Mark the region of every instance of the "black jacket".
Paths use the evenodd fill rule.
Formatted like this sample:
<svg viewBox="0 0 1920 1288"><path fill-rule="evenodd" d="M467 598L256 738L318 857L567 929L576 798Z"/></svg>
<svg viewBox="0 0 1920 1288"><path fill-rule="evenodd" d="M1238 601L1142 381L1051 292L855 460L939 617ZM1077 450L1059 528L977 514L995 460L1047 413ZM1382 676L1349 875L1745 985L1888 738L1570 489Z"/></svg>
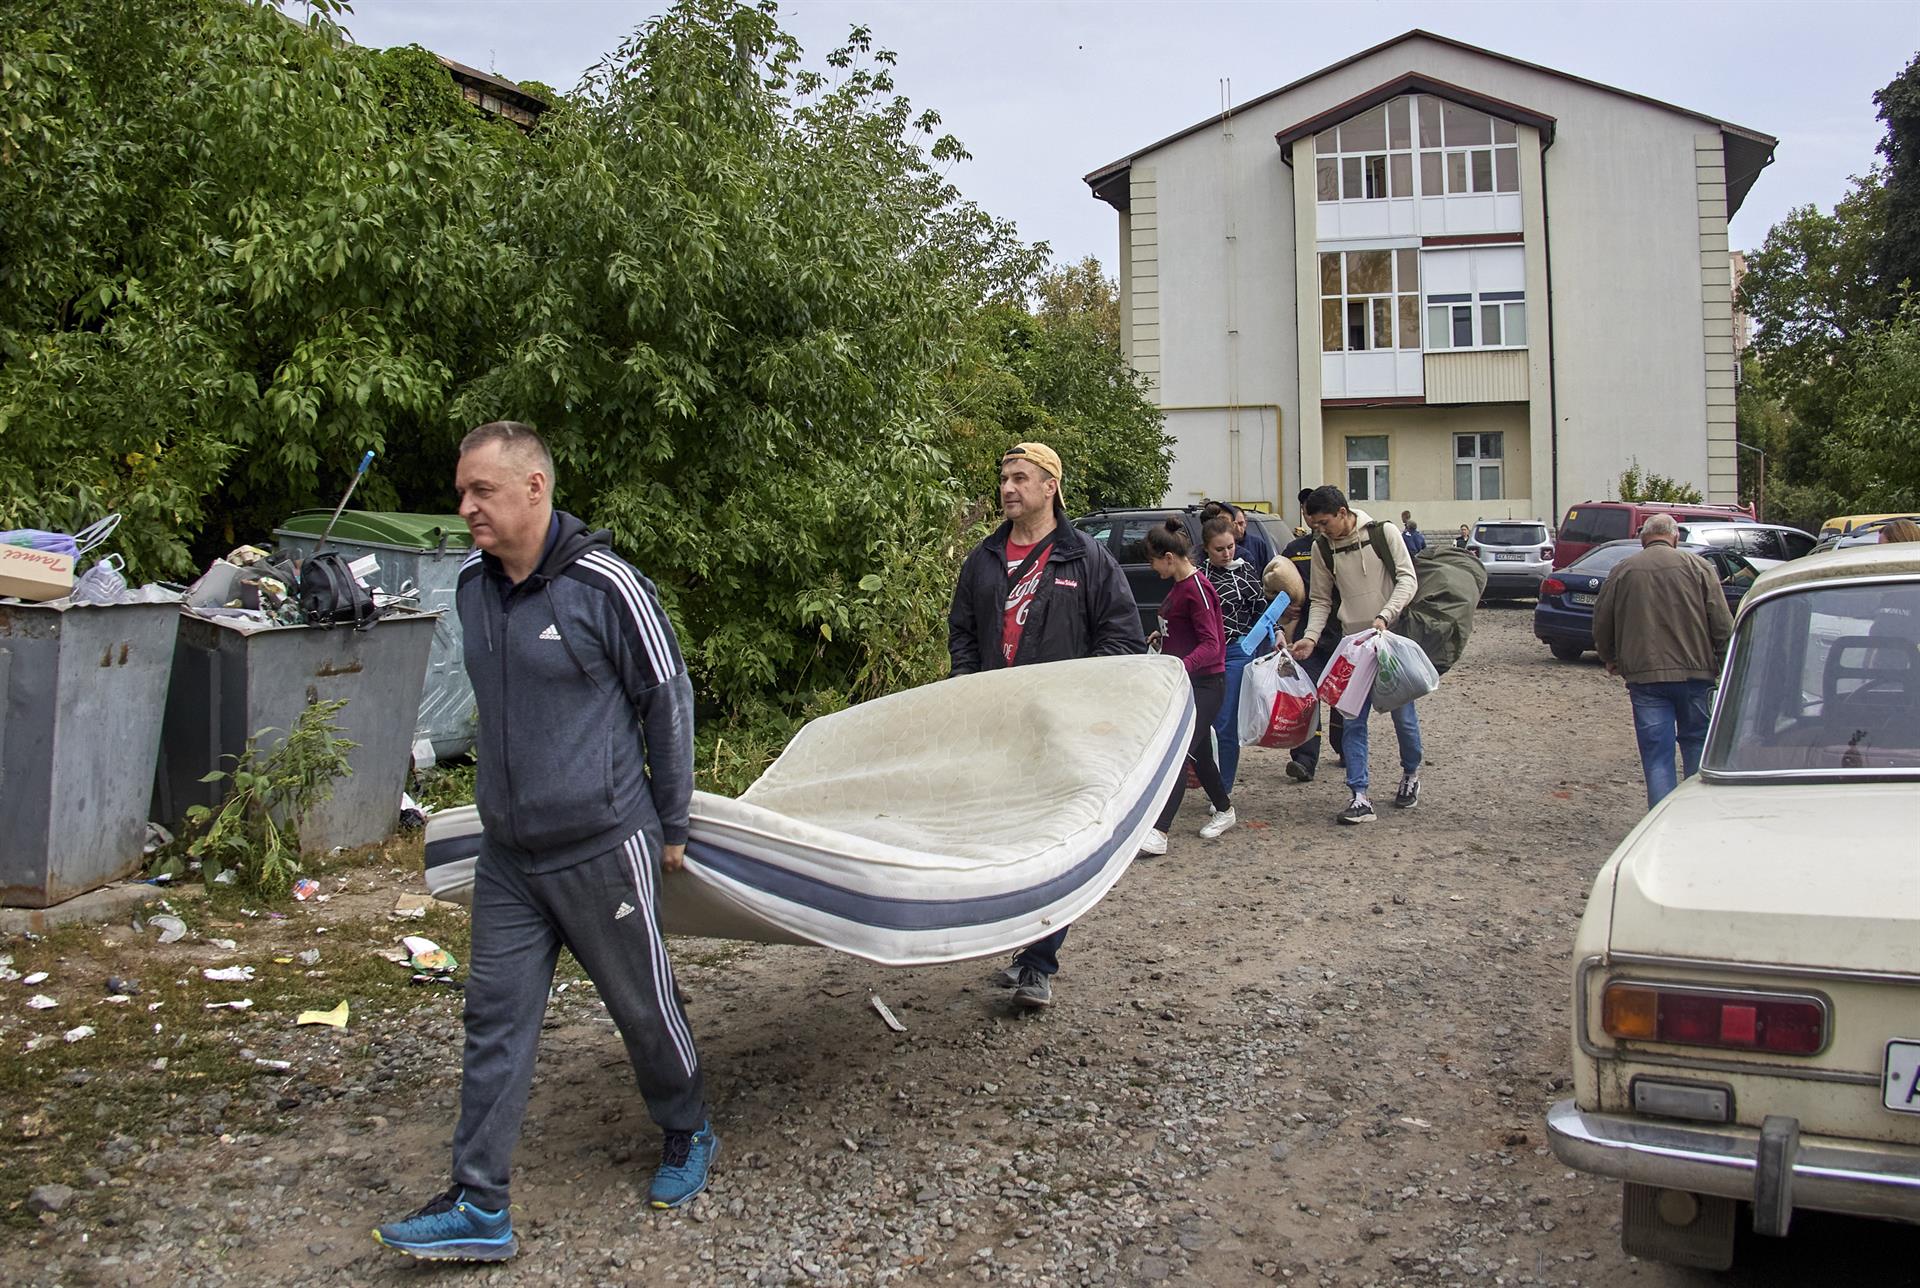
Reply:
<svg viewBox="0 0 1920 1288"><path fill-rule="evenodd" d="M1022 665L1095 656L1145 653L1145 644L1138 608L1122 571L1110 553L1057 514L1052 547L1023 632L1015 662ZM1012 524L1007 521L970 552L961 568L949 614L949 649L954 676L1003 667L1001 647L1005 600L1010 583L1005 551Z"/></svg>

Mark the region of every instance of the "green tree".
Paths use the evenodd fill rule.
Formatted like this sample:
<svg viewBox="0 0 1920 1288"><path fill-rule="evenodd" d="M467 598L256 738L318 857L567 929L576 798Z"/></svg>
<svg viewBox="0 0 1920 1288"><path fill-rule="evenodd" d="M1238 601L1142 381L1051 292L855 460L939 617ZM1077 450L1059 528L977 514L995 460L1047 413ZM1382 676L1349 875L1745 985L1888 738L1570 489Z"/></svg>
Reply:
<svg viewBox="0 0 1920 1288"><path fill-rule="evenodd" d="M183 572L235 541L260 538L290 509L331 499L369 448L380 460L355 498L368 508L445 509L457 436L476 422L511 416L537 425L555 447L560 501L600 525L653 577L677 622L706 708L752 729L711 754L717 780L746 774L792 719L943 673L945 610L957 564L993 485L975 455L1044 430L1071 460L1075 504L1152 497L1165 488L1166 435L1090 306L1029 313L1047 251L961 197L945 174L965 151L894 89L891 57L861 28L813 70L767 3L685 0L638 30L524 135L466 106L425 50L361 51L345 39L326 3L302 24L263 4L216 0L20 0L0 11L0 354L0 526L68 527L117 509L135 576Z"/></svg>
<svg viewBox="0 0 1920 1288"><path fill-rule="evenodd" d="M1117 351L1120 344L1119 300L1117 287L1096 257L1089 255L1077 263L1054 268L1042 274L1036 284L1037 314L1043 322L1050 324L1088 324Z"/></svg>
<svg viewBox="0 0 1920 1288"><path fill-rule="evenodd" d="M1863 343L1853 366L1853 377L1839 400L1837 422L1827 451L1828 477L1835 488L1862 511L1920 511L1920 298L1910 297L1893 323L1872 333Z"/></svg>
<svg viewBox="0 0 1920 1288"><path fill-rule="evenodd" d="M1884 233L1879 246L1878 278L1890 295L1920 289L1920 56L1914 57L1900 75L1873 96L1886 131L1876 150L1885 160L1886 207L1884 214ZM1892 317L1898 305L1890 299L1884 315Z"/></svg>
<svg viewBox="0 0 1920 1288"><path fill-rule="evenodd" d="M1677 504L1698 504L1704 502L1704 497L1697 487L1656 472L1647 471L1635 459L1620 476L1616 485L1619 499L1627 501L1647 501Z"/></svg>
<svg viewBox="0 0 1920 1288"><path fill-rule="evenodd" d="M263 532L276 518L337 488L367 448L390 458L366 499L393 502L415 444L445 459L447 385L480 336L497 249L480 225L483 185L496 169L488 141L470 128L395 131L377 87L323 10L302 27L271 8L212 0L24 0L0 12L8 165L0 166L0 462L9 479L0 525L73 528L111 509L125 515L120 542L137 576L187 572L211 548Z"/></svg>

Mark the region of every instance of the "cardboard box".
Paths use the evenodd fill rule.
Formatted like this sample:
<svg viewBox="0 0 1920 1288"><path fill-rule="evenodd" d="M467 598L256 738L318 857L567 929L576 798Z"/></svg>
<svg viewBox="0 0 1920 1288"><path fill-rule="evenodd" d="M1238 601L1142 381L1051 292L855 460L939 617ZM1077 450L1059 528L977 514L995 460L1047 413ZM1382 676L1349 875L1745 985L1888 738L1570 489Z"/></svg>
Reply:
<svg viewBox="0 0 1920 1288"><path fill-rule="evenodd" d="M74 582L74 556L20 546L0 544L0 596L11 596L33 601L45 601L61 598L70 593Z"/></svg>

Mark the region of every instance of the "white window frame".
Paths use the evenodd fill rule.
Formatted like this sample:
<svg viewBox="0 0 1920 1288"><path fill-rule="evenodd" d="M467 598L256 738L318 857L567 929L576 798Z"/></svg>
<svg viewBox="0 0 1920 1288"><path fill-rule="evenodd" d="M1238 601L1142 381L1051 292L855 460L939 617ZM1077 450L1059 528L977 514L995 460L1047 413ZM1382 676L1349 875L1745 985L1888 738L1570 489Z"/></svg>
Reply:
<svg viewBox="0 0 1920 1288"><path fill-rule="evenodd" d="M1506 500L1504 461L1504 431L1454 432L1454 500ZM1494 486L1490 494L1484 486L1484 470L1494 470ZM1459 472L1462 467L1468 468L1468 486L1463 492ZM1488 455L1489 445L1494 450Z"/></svg>
<svg viewBox="0 0 1920 1288"><path fill-rule="evenodd" d="M1523 350L1527 348L1525 293L1512 291L1483 292L1424 295L1426 352L1442 352L1462 350L1506 349ZM1469 326L1470 343L1454 343L1455 331L1463 321Z"/></svg>
<svg viewBox="0 0 1920 1288"><path fill-rule="evenodd" d="M1335 189L1334 201L1342 203L1414 198L1418 195L1417 126L1417 104L1412 96L1402 95L1355 114L1355 118L1319 132L1315 137L1315 171L1316 201L1322 201L1319 187L1325 167L1330 165ZM1354 119L1374 110L1382 110L1384 147L1347 148L1340 130ZM1407 117L1407 143L1397 146L1393 141L1395 109L1403 104ZM1396 191L1393 180L1394 158L1406 157L1406 191ZM1358 195L1348 195L1349 164L1360 188ZM1379 191L1375 191L1374 174L1370 163L1378 161Z"/></svg>
<svg viewBox="0 0 1920 1288"><path fill-rule="evenodd" d="M1513 195L1519 193L1520 177L1517 125L1502 118L1435 95L1400 95L1365 111L1384 109L1384 146L1349 147L1341 131L1354 117L1318 132L1315 136L1315 200L1323 204L1440 197ZM1489 120L1488 141L1449 139L1445 119L1449 105L1456 111L1472 112ZM1422 142L1421 105L1428 100L1436 104L1439 142ZM1408 115L1407 144L1395 145L1393 137L1393 115L1402 103ZM1401 192L1393 179L1395 158L1406 157L1407 183ZM1427 156L1435 156L1439 183L1429 187L1425 173ZM1330 175L1334 192L1331 202L1322 195L1321 182ZM1476 186L1476 171L1483 165L1487 187ZM1359 191L1349 194L1350 177Z"/></svg>
<svg viewBox="0 0 1920 1288"><path fill-rule="evenodd" d="M1386 435L1347 435L1345 439L1347 492L1350 500L1371 501L1391 500L1390 483L1390 460L1356 459L1353 455L1353 444L1358 441L1379 441L1390 457L1390 437ZM1355 470L1366 471L1366 486L1360 489L1352 486Z"/></svg>
<svg viewBox="0 0 1920 1288"><path fill-rule="evenodd" d="M1420 295L1418 246L1400 246L1320 252L1315 259L1316 277L1320 282L1322 353L1387 352L1420 352L1423 340L1422 299ZM1386 253L1390 259L1390 291L1349 294L1349 256L1361 253ZM1338 300L1340 348L1327 348L1325 308L1328 302ZM1395 332L1387 344L1380 344L1376 335L1374 301L1386 300L1389 327ZM1351 333L1350 314L1355 305L1362 307L1367 343L1359 349L1348 344ZM1324 294L1325 258L1338 256L1340 295ZM1412 336L1404 335L1403 302L1412 301ZM1412 281L1404 281L1403 260L1412 259Z"/></svg>
<svg viewBox="0 0 1920 1288"><path fill-rule="evenodd" d="M1428 144L1421 139L1420 101L1414 102L1415 187L1424 196L1489 196L1519 192L1519 176L1517 126L1503 118L1433 95L1423 95L1438 104L1439 143ZM1489 142L1450 139L1445 124L1446 108L1450 105L1457 110L1473 112L1489 120ZM1437 155L1441 182L1438 190L1428 191L1425 181L1426 156ZM1484 155L1488 187L1482 188L1475 184L1475 160ZM1503 160L1512 178L1511 186L1501 187ZM1457 162L1461 186L1454 183Z"/></svg>

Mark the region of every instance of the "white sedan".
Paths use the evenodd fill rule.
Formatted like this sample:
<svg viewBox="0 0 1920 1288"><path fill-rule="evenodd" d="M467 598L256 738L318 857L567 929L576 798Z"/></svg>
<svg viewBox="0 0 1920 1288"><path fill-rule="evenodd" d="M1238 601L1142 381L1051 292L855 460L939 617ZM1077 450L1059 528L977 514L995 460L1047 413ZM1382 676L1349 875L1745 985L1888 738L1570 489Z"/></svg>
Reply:
<svg viewBox="0 0 1920 1288"><path fill-rule="evenodd" d="M1570 1167L1623 1181L1623 1247L1639 1256L1722 1270L1732 1263L1736 1220L1747 1212L1757 1234L1785 1237L1796 1207L1920 1223L1920 866L1914 859L1920 826L1920 542L1834 551L1787 563L1760 576L1743 601L1699 776L1682 784L1627 836L1596 877L1577 939L1574 962L1574 1097L1550 1108L1547 1133L1556 1155Z"/></svg>

